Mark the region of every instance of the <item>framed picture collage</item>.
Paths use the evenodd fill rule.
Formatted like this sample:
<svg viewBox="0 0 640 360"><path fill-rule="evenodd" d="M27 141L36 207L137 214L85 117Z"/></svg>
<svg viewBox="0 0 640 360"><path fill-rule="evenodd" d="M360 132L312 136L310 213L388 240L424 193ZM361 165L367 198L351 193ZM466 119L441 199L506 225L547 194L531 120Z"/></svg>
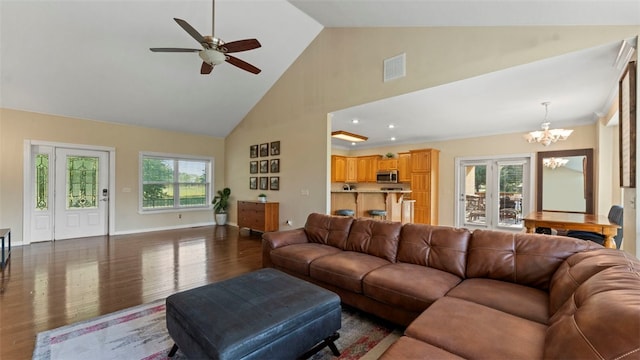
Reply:
<svg viewBox="0 0 640 360"><path fill-rule="evenodd" d="M271 176L280 173L280 141L274 141L250 146L250 154L249 169L250 176L249 179L249 188L256 190L280 190L280 176Z"/></svg>

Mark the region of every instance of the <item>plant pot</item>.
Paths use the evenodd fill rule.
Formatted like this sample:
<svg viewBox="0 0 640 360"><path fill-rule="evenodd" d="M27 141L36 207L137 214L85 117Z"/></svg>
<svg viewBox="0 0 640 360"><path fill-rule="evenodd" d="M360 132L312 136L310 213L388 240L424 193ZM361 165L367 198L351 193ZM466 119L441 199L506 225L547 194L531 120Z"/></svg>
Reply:
<svg viewBox="0 0 640 360"><path fill-rule="evenodd" d="M218 213L220 214L215 214L216 225L226 225L227 219L227 214L225 213Z"/></svg>
<svg viewBox="0 0 640 360"><path fill-rule="evenodd" d="M267 202L267 198L265 197L258 197L258 200L263 203L266 203Z"/></svg>

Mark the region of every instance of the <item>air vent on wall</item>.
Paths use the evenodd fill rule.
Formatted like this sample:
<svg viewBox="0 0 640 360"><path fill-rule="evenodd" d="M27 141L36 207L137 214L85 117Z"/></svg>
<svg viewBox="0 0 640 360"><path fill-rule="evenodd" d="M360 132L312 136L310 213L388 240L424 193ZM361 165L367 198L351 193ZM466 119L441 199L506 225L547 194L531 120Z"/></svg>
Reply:
<svg viewBox="0 0 640 360"><path fill-rule="evenodd" d="M401 54L384 60L384 82L400 78L406 76L406 52Z"/></svg>

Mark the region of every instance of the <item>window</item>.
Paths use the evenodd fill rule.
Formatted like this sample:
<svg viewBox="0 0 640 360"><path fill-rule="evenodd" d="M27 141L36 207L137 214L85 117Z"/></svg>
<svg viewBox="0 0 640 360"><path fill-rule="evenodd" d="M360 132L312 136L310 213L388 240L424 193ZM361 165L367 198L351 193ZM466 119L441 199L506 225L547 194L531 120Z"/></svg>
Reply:
<svg viewBox="0 0 640 360"><path fill-rule="evenodd" d="M150 154L142 153L141 158L141 187L140 206L143 211L150 211L209 207L211 200L211 178L212 160L208 158L198 158L194 157Z"/></svg>

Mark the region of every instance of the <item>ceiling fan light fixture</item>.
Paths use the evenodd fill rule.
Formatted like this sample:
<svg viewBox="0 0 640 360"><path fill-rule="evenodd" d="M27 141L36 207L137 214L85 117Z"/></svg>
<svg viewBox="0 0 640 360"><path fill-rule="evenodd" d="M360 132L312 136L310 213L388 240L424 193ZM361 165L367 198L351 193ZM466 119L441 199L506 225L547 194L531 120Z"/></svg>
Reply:
<svg viewBox="0 0 640 360"><path fill-rule="evenodd" d="M545 106L545 123L544 121L541 126L543 130L539 131L533 131L528 133L524 135L525 139L530 143L539 143L544 146L548 146L551 144L561 140L565 140L572 134L573 130L569 129L550 129L550 122L547 121L548 112L548 108L549 102L543 102L542 105Z"/></svg>
<svg viewBox="0 0 640 360"><path fill-rule="evenodd" d="M335 138L347 141L354 142L362 142L368 140L368 137L361 135L348 132L340 130L341 131L335 131L331 133L331 136Z"/></svg>
<svg viewBox="0 0 640 360"><path fill-rule="evenodd" d="M221 64L226 61L226 55L223 53L216 50L208 49L206 49L199 52L199 54L200 58L205 62L211 65L217 65Z"/></svg>

